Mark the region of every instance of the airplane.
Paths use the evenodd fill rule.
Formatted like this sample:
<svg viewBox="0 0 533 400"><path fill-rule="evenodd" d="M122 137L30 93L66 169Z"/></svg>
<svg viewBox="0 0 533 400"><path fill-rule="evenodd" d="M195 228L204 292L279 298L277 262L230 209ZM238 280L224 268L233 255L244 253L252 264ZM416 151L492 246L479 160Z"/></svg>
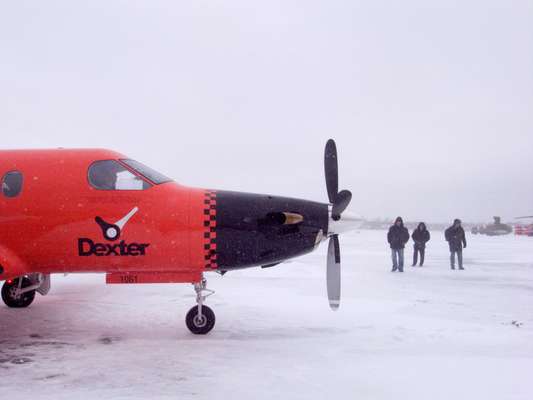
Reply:
<svg viewBox="0 0 533 400"><path fill-rule="evenodd" d="M513 230L512 226L505 224L501 222L501 217L497 216L493 216L494 223L485 225L477 226L472 227L471 232L473 234L480 234L490 236L500 236L510 234Z"/></svg>
<svg viewBox="0 0 533 400"><path fill-rule="evenodd" d="M215 293L208 288L205 273L213 271L223 274L233 270L254 267L271 267L310 252L329 239L327 255L327 293L331 310L339 308L341 283L339 234L355 229L361 221L358 217L344 213L352 198L351 191L338 189L337 145L331 138L325 146L324 165L329 204L325 203L267 195L185 187L143 164L114 151L97 149L0 150L0 172L2 191L0 195L0 282L5 280L1 292L3 302L10 308L27 308L34 300L36 293L44 296L50 292L52 273L106 273L106 284L193 283L197 304L186 314L186 325L193 334L207 334L215 326L215 314L205 303L207 297Z"/></svg>

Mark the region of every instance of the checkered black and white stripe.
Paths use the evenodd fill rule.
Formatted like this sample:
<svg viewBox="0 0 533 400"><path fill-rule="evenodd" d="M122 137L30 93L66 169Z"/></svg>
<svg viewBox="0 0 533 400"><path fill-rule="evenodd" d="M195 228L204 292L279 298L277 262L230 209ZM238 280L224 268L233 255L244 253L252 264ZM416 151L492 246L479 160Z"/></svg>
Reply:
<svg viewBox="0 0 533 400"><path fill-rule="evenodd" d="M204 251L205 269L217 269L218 266L217 261L216 228L217 223L216 218L216 192L211 190L205 191L204 200Z"/></svg>

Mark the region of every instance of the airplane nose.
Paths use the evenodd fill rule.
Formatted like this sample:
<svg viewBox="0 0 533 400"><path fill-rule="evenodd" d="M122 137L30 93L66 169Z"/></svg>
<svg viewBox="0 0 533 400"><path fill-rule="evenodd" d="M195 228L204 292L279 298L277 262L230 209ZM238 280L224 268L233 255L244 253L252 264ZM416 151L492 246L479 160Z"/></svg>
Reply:
<svg viewBox="0 0 533 400"><path fill-rule="evenodd" d="M328 205L309 201L275 196L256 194L221 191L216 191L216 248L218 269L223 270L270 265L304 254L313 250L320 241L319 237L328 232Z"/></svg>

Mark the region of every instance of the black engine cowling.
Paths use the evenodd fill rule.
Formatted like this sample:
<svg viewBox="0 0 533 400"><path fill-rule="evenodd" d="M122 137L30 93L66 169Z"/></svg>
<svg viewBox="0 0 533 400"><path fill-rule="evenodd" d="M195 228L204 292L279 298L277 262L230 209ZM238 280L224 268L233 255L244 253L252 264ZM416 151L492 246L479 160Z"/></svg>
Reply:
<svg viewBox="0 0 533 400"><path fill-rule="evenodd" d="M328 206L325 204L303 200L265 195L223 191L216 191L216 250L219 270L224 271L262 265L271 265L304 254L313 250L321 236L327 234L328 226Z"/></svg>

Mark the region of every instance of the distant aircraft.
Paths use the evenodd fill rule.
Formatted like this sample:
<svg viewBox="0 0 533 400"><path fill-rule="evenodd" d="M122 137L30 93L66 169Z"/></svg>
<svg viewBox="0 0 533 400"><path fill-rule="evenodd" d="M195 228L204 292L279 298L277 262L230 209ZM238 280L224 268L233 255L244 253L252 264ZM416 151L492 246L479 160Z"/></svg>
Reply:
<svg viewBox="0 0 533 400"><path fill-rule="evenodd" d="M498 216L493 216L494 223L480 226L474 226L471 231L474 234L481 234L489 236L497 236L506 235L512 233L513 229L510 225L505 224L501 223L501 218Z"/></svg>
<svg viewBox="0 0 533 400"><path fill-rule="evenodd" d="M515 225L515 234L518 235L533 236L533 223L529 224L523 224ZM533 216L523 216L521 217L517 217L514 219L533 219Z"/></svg>
<svg viewBox="0 0 533 400"><path fill-rule="evenodd" d="M337 149L334 140L328 140L325 149L324 163L329 204L267 195L187 188L146 166L115 152L99 149L71 150L64 149L0 151L0 172L2 192L0 196L0 281L5 281L2 290L2 299L7 306L18 308L30 306L36 294L47 295L51 285L50 275L54 273L105 273L107 284L194 283L197 304L186 315L186 326L195 334L207 334L215 325L215 314L203 301L214 292L207 288L204 272L215 271L223 274L232 270L259 266L270 267L312 251L323 241L329 238L327 258L327 291L330 307L335 310L340 304L340 250L338 234L357 228L360 219L343 214L353 195L347 190L338 191ZM216 160L206 160L206 168L216 170Z"/></svg>

